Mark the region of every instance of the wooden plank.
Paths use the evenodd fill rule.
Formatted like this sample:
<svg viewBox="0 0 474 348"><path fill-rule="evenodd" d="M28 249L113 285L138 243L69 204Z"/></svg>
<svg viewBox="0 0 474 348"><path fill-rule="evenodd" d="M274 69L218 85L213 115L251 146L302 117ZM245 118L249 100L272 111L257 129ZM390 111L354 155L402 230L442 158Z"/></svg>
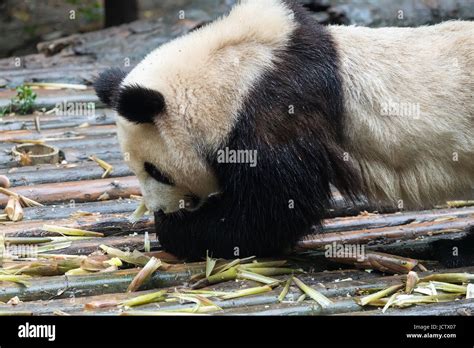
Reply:
<svg viewBox="0 0 474 348"><path fill-rule="evenodd" d="M328 244L334 243L362 244L366 244L373 241L383 240L388 242L403 239L401 240L412 239L437 234L467 231L474 225L474 216L467 217L454 217L450 219L438 221L430 221L397 226L357 230L353 230L345 232L336 232L321 234L314 234L306 237L297 244L302 249L316 249L321 248Z"/></svg>
<svg viewBox="0 0 474 348"><path fill-rule="evenodd" d="M121 198L127 198L131 195L140 195L140 191L137 178L133 176L128 177L114 178L57 183L58 184L43 184L32 186L21 186L12 188L13 192L27 197L43 204L49 204L61 202L73 202L77 203L91 201L96 201L102 194L107 193L110 200ZM0 195L0 207L5 207L8 200L7 195Z"/></svg>
<svg viewBox="0 0 474 348"><path fill-rule="evenodd" d="M87 180L101 179L104 172L104 170L94 162L90 161L81 164L75 167L67 167L64 165L59 166L53 165L40 165L33 167L33 170L29 171L16 171L6 174L10 181L12 187L21 186L28 186L48 183L52 183ZM118 177L129 176L133 175L128 166L122 162L115 161L108 163L113 166L113 171L107 176L113 178ZM22 167L27 169L29 167Z"/></svg>
<svg viewBox="0 0 474 348"><path fill-rule="evenodd" d="M465 207L463 208L441 209L436 209L420 211L410 211L400 212L393 214L377 214L359 215L355 217L342 217L330 219L326 219L323 223L325 232L340 232L354 230L358 230L378 228L406 225L415 222L427 222L442 218L453 217L467 217L474 214L474 207Z"/></svg>
<svg viewBox="0 0 474 348"><path fill-rule="evenodd" d="M62 138L68 136L72 136L74 137L79 136L100 137L107 135L115 134L116 130L116 125L97 125L84 128L77 128L73 130L67 127L55 129L45 130L39 133L34 130L24 130L6 131L0 133L0 142L8 142L12 140L19 139L24 139L28 140L32 139L55 138Z"/></svg>
<svg viewBox="0 0 474 348"><path fill-rule="evenodd" d="M154 231L154 220L152 215L148 217L143 218L133 225L128 221L127 217L130 216L131 210L130 213L87 216L79 218L68 218L49 220L43 219L28 221L24 221L13 223L4 223L2 226L2 232L5 236L16 237L37 237L51 235L58 235L53 233L45 232L42 228L44 224L73 228L98 232L108 235L114 235L149 232Z"/></svg>

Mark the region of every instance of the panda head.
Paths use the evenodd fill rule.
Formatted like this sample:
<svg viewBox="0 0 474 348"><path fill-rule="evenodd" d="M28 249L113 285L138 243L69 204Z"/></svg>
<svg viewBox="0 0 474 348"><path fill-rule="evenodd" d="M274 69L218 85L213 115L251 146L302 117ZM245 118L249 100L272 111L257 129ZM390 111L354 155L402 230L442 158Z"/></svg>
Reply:
<svg viewBox="0 0 474 348"><path fill-rule="evenodd" d="M128 75L119 69L110 69L101 74L95 83L95 89L101 101L116 110L118 115L117 122L118 138L126 162L138 178L147 208L151 211L157 212L172 213L182 209L195 210L205 201L207 196L219 190L215 177L198 148L198 140L191 136L193 131L180 111L179 99L175 98L170 88L163 87L159 78L147 81L146 76L151 72L149 62L140 69L134 70ZM162 75L157 71L156 76Z"/></svg>
<svg viewBox="0 0 474 348"><path fill-rule="evenodd" d="M226 142L236 121L243 100L262 73L272 65L273 52L283 44L293 29L292 13L284 6L267 6L281 3L276 0L267 0L260 2L249 2L236 7L227 17L161 46L149 54L128 74L119 69L110 69L101 74L94 85L100 100L118 112L118 137L126 161L139 180L148 210L170 213L183 209L194 210L200 207L209 196L221 190L209 160ZM247 16L250 11L260 10L262 16ZM241 25L244 19L247 26Z"/></svg>

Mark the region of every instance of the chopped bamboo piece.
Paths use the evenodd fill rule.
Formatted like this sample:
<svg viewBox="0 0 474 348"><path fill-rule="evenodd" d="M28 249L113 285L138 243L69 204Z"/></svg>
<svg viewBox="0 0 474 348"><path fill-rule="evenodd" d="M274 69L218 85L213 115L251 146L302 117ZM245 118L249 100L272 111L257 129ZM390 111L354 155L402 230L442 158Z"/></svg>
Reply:
<svg viewBox="0 0 474 348"><path fill-rule="evenodd" d="M303 283L302 281L295 277L293 279L295 283L300 289L324 308L328 307L333 304L333 302L325 296L319 292Z"/></svg>
<svg viewBox="0 0 474 348"><path fill-rule="evenodd" d="M32 276L45 276L60 275L72 269L79 267L82 260L85 256L79 256L74 259L54 260L44 260L28 262L23 261L15 262L11 263L3 269L4 273L11 274L24 274Z"/></svg>
<svg viewBox="0 0 474 348"><path fill-rule="evenodd" d="M118 258L116 257L114 257L109 260L103 262L111 266L121 267L123 265L122 261Z"/></svg>
<svg viewBox="0 0 474 348"><path fill-rule="evenodd" d="M290 276L288 280L287 280L285 285L278 298L278 301L281 302L282 302L288 293L290 286L292 282L292 276Z"/></svg>
<svg viewBox="0 0 474 348"><path fill-rule="evenodd" d="M286 264L287 262L287 260L278 260L276 261L272 261L260 262L254 261L251 263L244 264L240 265L240 268L263 268L280 267Z"/></svg>
<svg viewBox="0 0 474 348"><path fill-rule="evenodd" d="M444 282L432 281L428 282L430 283L423 282L418 284L418 287L425 288L429 287L431 290L431 294L433 295L437 295L436 290L440 290L444 292L466 294L467 290L467 286L454 284Z"/></svg>
<svg viewBox="0 0 474 348"><path fill-rule="evenodd" d="M110 264L104 263L109 260L107 255L91 255L87 257L81 262L81 268L85 270L94 272L101 271L111 266Z"/></svg>
<svg viewBox="0 0 474 348"><path fill-rule="evenodd" d="M359 303L363 306L364 306L382 298L386 296L390 295L394 293L403 287L403 283L398 285L394 285L382 290L372 294L366 296L360 299Z"/></svg>
<svg viewBox="0 0 474 348"><path fill-rule="evenodd" d="M246 268L248 271L265 276L271 276L284 275L297 273L301 273L305 272L301 269L283 268L267 267L263 268L257 267L253 267L249 268ZM242 265L241 265L236 268L241 269L243 269Z"/></svg>
<svg viewBox="0 0 474 348"><path fill-rule="evenodd" d="M104 174L103 172L102 178L106 178L113 170L113 166L103 160L100 159L93 155L88 158L95 162L102 168L104 169Z"/></svg>
<svg viewBox="0 0 474 348"><path fill-rule="evenodd" d="M195 307L195 309L202 306L203 307L209 306L212 307L216 307L217 310L222 310L222 309L209 299L201 295L197 294L186 294L177 293L170 295L182 301L184 301L196 303L197 307Z"/></svg>
<svg viewBox="0 0 474 348"><path fill-rule="evenodd" d="M27 280L31 279L31 277L27 275L0 275L0 282L4 281L7 282L12 282L20 284L24 286L28 286L28 284Z"/></svg>
<svg viewBox="0 0 474 348"><path fill-rule="evenodd" d="M236 259L230 262L220 266L214 268L214 274L220 273L226 271L231 268L241 264L244 262L251 260L255 258L254 256L253 256L242 259Z"/></svg>
<svg viewBox="0 0 474 348"><path fill-rule="evenodd" d="M296 303L298 303L298 304L302 302L306 299L307 296L306 293L304 293L300 295L297 300Z"/></svg>
<svg viewBox="0 0 474 348"><path fill-rule="evenodd" d="M217 260L218 259L214 259L210 257L209 256L207 251L206 254L206 268L205 275L207 279L211 274L216 264Z"/></svg>
<svg viewBox="0 0 474 348"><path fill-rule="evenodd" d="M237 276L237 271L235 267L233 267L225 271L218 273L215 274L208 277L207 280L209 284L213 284L230 280L235 280Z"/></svg>
<svg viewBox="0 0 474 348"><path fill-rule="evenodd" d="M466 273L445 273L443 274L433 274L426 276L421 279L421 281L427 282L428 281L437 281L451 283L459 283L457 284L467 283L474 280L474 274Z"/></svg>
<svg viewBox="0 0 474 348"><path fill-rule="evenodd" d="M46 243L39 246L36 249L38 253L42 253L50 251L59 250L63 249L68 248L72 245L72 242L63 242L55 243L57 242L53 242L51 243Z"/></svg>
<svg viewBox="0 0 474 348"><path fill-rule="evenodd" d="M10 196L7 205L5 209L5 212L10 220L14 222L16 222L22 220L24 215L23 210L20 203L19 198L14 196Z"/></svg>
<svg viewBox="0 0 474 348"><path fill-rule="evenodd" d="M471 283L467 285L466 295L466 299L470 299L474 298L474 284Z"/></svg>
<svg viewBox="0 0 474 348"><path fill-rule="evenodd" d="M39 116L40 115L35 115L34 120L35 128L38 133L42 132L41 131L41 120Z"/></svg>
<svg viewBox="0 0 474 348"><path fill-rule="evenodd" d="M144 251L145 253L150 252L151 248L151 244L148 231L146 231L144 235Z"/></svg>
<svg viewBox="0 0 474 348"><path fill-rule="evenodd" d="M407 276L406 286L405 291L406 293L411 294L417 283L419 282L419 278L416 272L412 271L410 271Z"/></svg>
<svg viewBox="0 0 474 348"><path fill-rule="evenodd" d="M457 200L453 201L447 201L447 204L449 208L458 208L470 206L474 206L474 200Z"/></svg>
<svg viewBox="0 0 474 348"><path fill-rule="evenodd" d="M50 225L45 225L47 224L43 225L42 229L49 232L57 233L70 236L96 237L103 237L104 235L103 233L95 232L84 230L72 228L58 226Z"/></svg>
<svg viewBox="0 0 474 348"><path fill-rule="evenodd" d="M454 294L442 294L426 296L412 295L399 295L395 301L394 300L393 306L400 307L405 307L410 306L415 304L426 303L446 302L455 300L461 295L457 294Z"/></svg>
<svg viewBox="0 0 474 348"><path fill-rule="evenodd" d="M277 279L272 278L245 270L239 269L237 272L237 277L241 279L251 280L262 283L267 285L272 284L278 283L281 282Z"/></svg>
<svg viewBox="0 0 474 348"><path fill-rule="evenodd" d="M86 90L88 86L81 84L57 83L36 82L27 82L23 84L30 87L32 87L50 89L55 89L53 90L62 89L67 89Z"/></svg>
<svg viewBox="0 0 474 348"><path fill-rule="evenodd" d="M2 193L9 196L13 196L18 198L23 205L24 206L28 207L39 206L43 206L43 205L39 203L24 196L22 196L14 192L4 188L0 187L0 193Z"/></svg>
<svg viewBox="0 0 474 348"><path fill-rule="evenodd" d="M120 302L120 305L126 307L131 307L143 305L151 303L164 301L166 292L166 290L163 290L159 291L134 297Z"/></svg>
<svg viewBox="0 0 474 348"><path fill-rule="evenodd" d="M209 290L200 290L184 289L183 292L188 293L195 294L199 294L205 296L217 297L220 296L228 294L228 292L219 291Z"/></svg>
<svg viewBox="0 0 474 348"><path fill-rule="evenodd" d="M331 257L330 259L336 262L353 265L359 268L370 269L376 269L382 272L401 273L407 273L417 266L419 266L418 260L398 256L380 252L367 251L361 260L357 257Z"/></svg>
<svg viewBox="0 0 474 348"><path fill-rule="evenodd" d="M143 200L142 199L139 204L135 211L128 217L129 222L133 224L134 224L139 221L140 218L145 215L145 214L148 210Z"/></svg>
<svg viewBox="0 0 474 348"><path fill-rule="evenodd" d="M101 309L104 308L115 307L119 305L120 303L119 301L115 300L104 300L100 301L93 301L85 304L84 307L87 310Z"/></svg>
<svg viewBox="0 0 474 348"><path fill-rule="evenodd" d="M70 276L76 276L87 275L93 273L95 273L94 272L86 270L82 268L74 268L76 269L72 269L66 272L65 275Z"/></svg>
<svg viewBox="0 0 474 348"><path fill-rule="evenodd" d="M159 268L161 264L160 260L154 257L152 257L146 265L140 271L135 277L132 281L127 290L127 292L133 292L137 290L142 284L148 280L155 271Z"/></svg>
<svg viewBox="0 0 474 348"><path fill-rule="evenodd" d="M384 306L382 310L382 313L385 313L391 305L395 302L397 298L400 294L396 292L397 293L392 294L388 301L387 302Z"/></svg>
<svg viewBox="0 0 474 348"><path fill-rule="evenodd" d="M272 290L271 286L265 285L264 286L254 287L246 289L240 290L238 290L223 296L220 297L225 300L248 296L253 295L264 293Z"/></svg>
<svg viewBox="0 0 474 348"><path fill-rule="evenodd" d="M100 215L100 213L94 213L82 211L78 210L80 211L75 212L71 214L70 215L71 218L75 218L76 219L82 217L91 216Z"/></svg>
<svg viewBox="0 0 474 348"><path fill-rule="evenodd" d="M109 256L116 257L125 262L139 266L145 266L151 258L147 256L136 250L132 252L125 252L121 250L111 247L104 245L100 245L100 248L106 252Z"/></svg>

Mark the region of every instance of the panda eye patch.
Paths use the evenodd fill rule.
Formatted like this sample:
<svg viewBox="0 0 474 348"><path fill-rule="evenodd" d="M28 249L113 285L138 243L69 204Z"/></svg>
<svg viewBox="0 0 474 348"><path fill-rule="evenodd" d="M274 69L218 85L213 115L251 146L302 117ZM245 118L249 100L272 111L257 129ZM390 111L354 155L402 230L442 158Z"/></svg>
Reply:
<svg viewBox="0 0 474 348"><path fill-rule="evenodd" d="M148 162L145 162L144 165L145 171L152 177L159 182L168 185L174 185L174 183L171 178L170 178L159 170L157 167L152 164Z"/></svg>

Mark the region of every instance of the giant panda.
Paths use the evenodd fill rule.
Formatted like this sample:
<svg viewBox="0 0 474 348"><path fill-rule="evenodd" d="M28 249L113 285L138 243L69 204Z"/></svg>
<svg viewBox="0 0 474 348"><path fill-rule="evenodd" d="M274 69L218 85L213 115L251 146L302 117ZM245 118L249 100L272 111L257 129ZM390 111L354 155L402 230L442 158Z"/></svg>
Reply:
<svg viewBox="0 0 474 348"><path fill-rule="evenodd" d="M270 256L286 252L314 226L318 226L332 202L331 183L352 202L365 195L371 202L403 203L405 208L421 208L471 190L474 174L474 22L454 21L418 28L368 28L352 26L320 26L296 1L276 0L240 1L226 16L155 49L128 73L116 68L103 72L94 84L99 99L117 111L118 138L129 165L138 178L147 208L155 213L156 230L163 247L181 258L198 259L209 253L216 257ZM236 160L236 154L248 160L254 154L253 162Z"/></svg>

